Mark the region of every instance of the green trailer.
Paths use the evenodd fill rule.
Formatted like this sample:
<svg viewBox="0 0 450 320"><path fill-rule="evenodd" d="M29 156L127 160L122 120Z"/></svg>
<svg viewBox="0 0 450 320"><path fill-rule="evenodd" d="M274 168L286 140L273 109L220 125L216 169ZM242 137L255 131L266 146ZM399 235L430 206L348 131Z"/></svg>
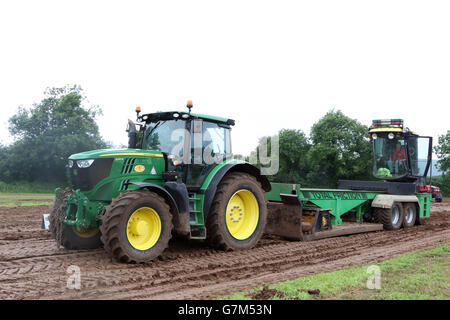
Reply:
<svg viewBox="0 0 450 320"><path fill-rule="evenodd" d="M323 189L303 188L295 184L271 183L272 190L265 194L271 214L268 216L269 222L265 233L278 235L293 240L311 240L365 232L378 231L385 229L390 230L398 229L402 227L410 227L416 224L420 224L423 219L430 216L431 195L427 193L417 193L409 195L394 195L381 191L359 191L343 189ZM286 208L290 204L292 213L290 219L286 218ZM277 228L271 229L274 224ZM277 232L282 229L282 233Z"/></svg>

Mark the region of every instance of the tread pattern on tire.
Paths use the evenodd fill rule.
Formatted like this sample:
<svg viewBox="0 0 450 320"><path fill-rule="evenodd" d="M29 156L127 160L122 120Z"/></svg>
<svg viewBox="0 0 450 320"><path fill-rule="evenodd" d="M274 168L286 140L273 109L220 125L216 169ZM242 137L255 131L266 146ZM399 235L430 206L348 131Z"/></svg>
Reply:
<svg viewBox="0 0 450 320"><path fill-rule="evenodd" d="M376 218L377 222L382 223L384 228L384 230L395 230L401 228L404 216L404 212L402 204L394 202L394 203L390 209L383 209L379 208L377 211ZM392 211L394 207L394 206L399 205L401 209L399 220L400 227L399 228L395 228L392 223Z"/></svg>
<svg viewBox="0 0 450 320"><path fill-rule="evenodd" d="M58 239L58 233L60 233L60 225L62 221L61 218L64 218L65 211L67 206L65 199L70 193L70 189L67 188L63 190L59 190L55 198L53 207L49 215L49 229L51 233L52 238L56 240L60 243Z"/></svg>
<svg viewBox="0 0 450 320"><path fill-rule="evenodd" d="M52 236L56 241L58 247L62 245L65 249L72 250L94 249L99 248L102 244L98 235L88 239L80 239L79 237L75 236L70 226L63 224L66 213L67 203L65 199L72 191L68 188L63 190L59 190L55 200L54 206L49 216L49 223L50 221L49 229L51 232Z"/></svg>
<svg viewBox="0 0 450 320"><path fill-rule="evenodd" d="M105 213L103 217L102 225L100 226L101 236L101 241L103 242L105 251L111 256L120 262L131 263L136 263L143 262L129 256L123 248L119 238L119 234L124 231L119 227L124 214L126 214L125 209L135 201L144 197L153 198L154 201L159 201L170 214L170 207L162 197L153 192L138 190L136 191L131 191L120 194L117 198L113 199L110 205L106 207ZM171 237L171 232L166 233L168 234L163 234L161 238L157 241L162 241L162 248L161 252L165 250ZM169 225L170 230L174 229L171 217L167 222Z"/></svg>
<svg viewBox="0 0 450 320"><path fill-rule="evenodd" d="M207 235L206 242L212 247L223 250L228 251L235 249L227 243L220 229L219 218L220 213L219 211L220 205L229 200L225 199L225 195L230 185L238 179L249 180L257 184L262 191L262 187L255 177L249 174L240 172L234 172L226 175L218 187L209 213L206 220L206 225ZM262 236L265 228L266 221L265 216L261 224L259 233L252 241L255 245ZM267 214L267 209L262 208L260 211L260 215ZM265 212L261 211L265 210Z"/></svg>
<svg viewBox="0 0 450 320"><path fill-rule="evenodd" d="M417 205L416 203L411 203L403 203L404 219L402 226L404 228L408 228L413 227L416 223L418 214ZM414 215L412 223L409 225L407 225L406 218L407 209L409 206L413 207L414 213Z"/></svg>

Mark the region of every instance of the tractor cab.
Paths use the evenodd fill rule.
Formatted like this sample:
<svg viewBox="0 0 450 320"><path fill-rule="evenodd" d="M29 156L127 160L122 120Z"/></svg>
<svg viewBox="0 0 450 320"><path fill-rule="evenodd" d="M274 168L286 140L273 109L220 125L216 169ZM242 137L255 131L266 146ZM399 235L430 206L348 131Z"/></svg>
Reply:
<svg viewBox="0 0 450 320"><path fill-rule="evenodd" d="M173 177L180 177L190 191L200 188L206 178L213 168L224 161L232 158L231 145L231 128L236 122L231 119L193 113L191 112L192 102L188 100L187 111L158 112L140 115L140 107L136 109L139 130L135 130L135 124L129 120L128 132L129 136L129 148L157 151L163 153L167 164L166 172L173 173ZM171 179L168 174L165 179Z"/></svg>
<svg viewBox="0 0 450 320"><path fill-rule="evenodd" d="M414 182L426 176L431 163L432 149L432 137L427 137L419 136L407 128L404 128L402 119L392 119L388 120L373 120L372 126L369 129L370 137L373 147L373 174L376 178L386 180L410 182Z"/></svg>

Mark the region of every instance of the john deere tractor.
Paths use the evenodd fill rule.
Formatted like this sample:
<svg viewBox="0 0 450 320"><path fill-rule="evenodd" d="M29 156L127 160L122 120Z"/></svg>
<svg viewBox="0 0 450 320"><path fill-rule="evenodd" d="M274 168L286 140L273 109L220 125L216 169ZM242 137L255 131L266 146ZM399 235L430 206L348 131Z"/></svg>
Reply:
<svg viewBox="0 0 450 320"><path fill-rule="evenodd" d="M68 167L71 189L58 189L54 207L49 219L52 233L59 243L67 249L91 249L103 246L107 253L118 261L127 262L146 262L158 257L167 247L172 234L189 239L204 239L213 247L228 250L252 248L262 236L266 224L267 210L265 194L271 187L266 177L254 166L243 161L231 159L231 127L236 123L231 119L192 113L192 103L188 102L187 111L160 112L141 115L137 107L137 123L129 121L128 127L129 145L127 149L113 150L95 150L71 155L68 160Z"/></svg>

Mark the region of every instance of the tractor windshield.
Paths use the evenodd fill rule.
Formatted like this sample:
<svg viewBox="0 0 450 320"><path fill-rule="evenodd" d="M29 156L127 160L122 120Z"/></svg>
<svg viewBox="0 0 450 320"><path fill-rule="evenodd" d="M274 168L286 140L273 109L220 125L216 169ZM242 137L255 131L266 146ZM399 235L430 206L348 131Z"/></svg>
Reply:
<svg viewBox="0 0 450 320"><path fill-rule="evenodd" d="M182 120L159 120L161 121L147 123L144 132L142 144L142 149L153 150L157 150L167 154L174 154L182 156L183 145L186 122Z"/></svg>
<svg viewBox="0 0 450 320"><path fill-rule="evenodd" d="M408 173L407 168L407 157L405 141L403 138L396 138L390 139L386 136L381 136L373 140L374 152L374 160L373 173L375 177L383 179L396 179L404 176Z"/></svg>

